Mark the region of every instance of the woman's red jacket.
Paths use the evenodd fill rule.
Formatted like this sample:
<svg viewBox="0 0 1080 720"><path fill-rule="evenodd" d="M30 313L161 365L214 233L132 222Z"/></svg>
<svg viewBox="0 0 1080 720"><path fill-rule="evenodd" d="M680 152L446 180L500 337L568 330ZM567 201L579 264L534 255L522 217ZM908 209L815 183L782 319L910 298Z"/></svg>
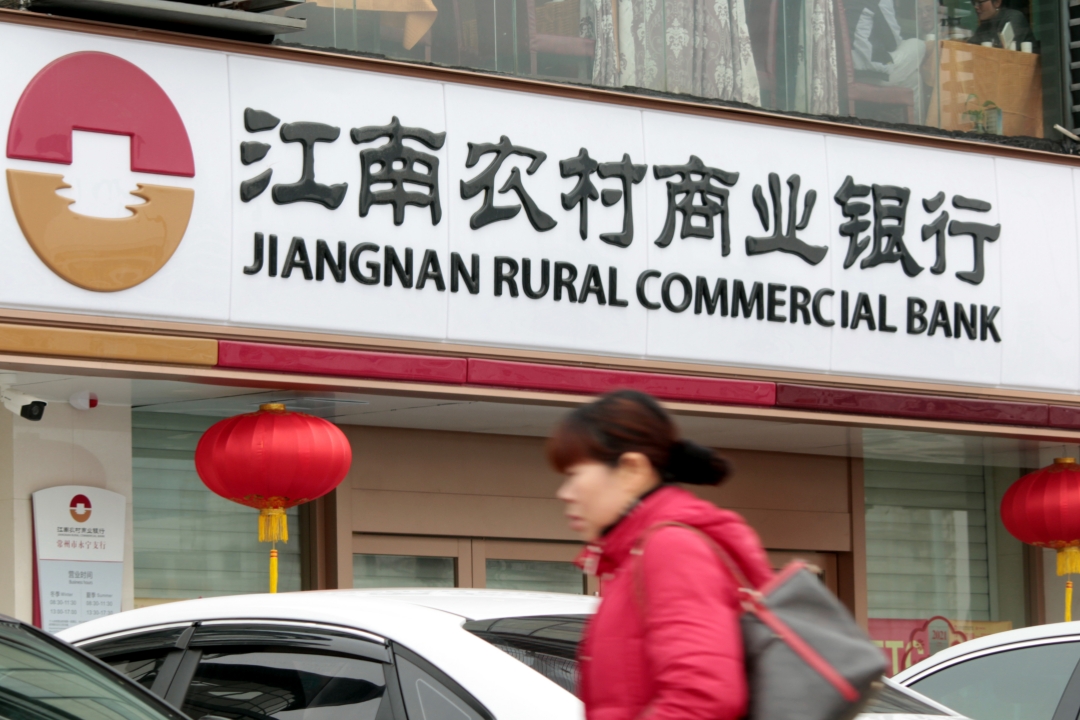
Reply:
<svg viewBox="0 0 1080 720"><path fill-rule="evenodd" d="M580 649L579 695L584 702L587 720L737 720L745 715L748 698L735 582L704 538L683 527L664 527L651 532L641 555L632 552L643 534L656 524L673 521L699 529L728 551L753 586L762 586L773 574L756 533L736 513L722 510L675 486L665 486L649 495L595 545L588 548L581 560L587 570L601 576L603 601L588 625Z"/></svg>

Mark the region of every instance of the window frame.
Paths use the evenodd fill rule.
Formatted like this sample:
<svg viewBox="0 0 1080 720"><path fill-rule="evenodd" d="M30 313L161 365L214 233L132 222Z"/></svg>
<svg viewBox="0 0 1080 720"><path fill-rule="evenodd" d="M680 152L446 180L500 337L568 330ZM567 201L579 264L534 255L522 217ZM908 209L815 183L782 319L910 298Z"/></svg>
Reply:
<svg viewBox="0 0 1080 720"><path fill-rule="evenodd" d="M583 546L578 542L555 540L522 540L475 537L452 537L409 535L394 535L354 532L352 536L351 554L365 554L452 558L455 563L455 588L486 588L486 559L558 562L573 562L580 553ZM599 580L594 576L585 574L582 594L593 596L599 592Z"/></svg>
<svg viewBox="0 0 1080 720"><path fill-rule="evenodd" d="M351 555L360 554L450 558L454 560L454 587L474 587L474 566L472 561L471 540L467 538L386 535L363 533L353 533L351 545Z"/></svg>
<svg viewBox="0 0 1080 720"><path fill-rule="evenodd" d="M473 539L472 544L472 556L473 580L475 587L487 587L486 560L495 560L555 562L573 562L582 551L581 543L572 542L489 539ZM583 574L582 595L595 595L599 589L599 583L595 575Z"/></svg>

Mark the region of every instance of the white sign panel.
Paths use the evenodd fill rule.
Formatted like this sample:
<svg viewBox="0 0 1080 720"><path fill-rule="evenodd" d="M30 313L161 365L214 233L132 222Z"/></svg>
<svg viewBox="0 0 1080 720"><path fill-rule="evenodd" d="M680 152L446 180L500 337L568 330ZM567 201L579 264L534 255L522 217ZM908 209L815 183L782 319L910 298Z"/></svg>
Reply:
<svg viewBox="0 0 1080 720"><path fill-rule="evenodd" d="M1080 393L1080 302L1075 171L1063 167L742 123L64 32L0 25L0 55L9 71L0 78L0 131L5 134L7 202L0 201L0 237L7 261L0 267L0 305L4 306L669 360Z"/></svg>
<svg viewBox="0 0 1080 720"><path fill-rule="evenodd" d="M43 629L54 633L77 623L121 611L126 500L122 495L98 488L78 486L60 486L37 491L32 496L39 609L39 615Z"/></svg>

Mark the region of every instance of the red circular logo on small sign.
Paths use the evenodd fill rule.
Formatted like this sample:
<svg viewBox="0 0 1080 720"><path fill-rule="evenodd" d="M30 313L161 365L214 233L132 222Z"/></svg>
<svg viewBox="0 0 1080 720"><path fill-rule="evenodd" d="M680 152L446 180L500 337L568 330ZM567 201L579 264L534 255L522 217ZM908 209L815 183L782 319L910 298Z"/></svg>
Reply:
<svg viewBox="0 0 1080 720"><path fill-rule="evenodd" d="M88 497L82 494L78 494L72 498L69 508L72 518L78 522L85 522L91 517L91 503Z"/></svg>

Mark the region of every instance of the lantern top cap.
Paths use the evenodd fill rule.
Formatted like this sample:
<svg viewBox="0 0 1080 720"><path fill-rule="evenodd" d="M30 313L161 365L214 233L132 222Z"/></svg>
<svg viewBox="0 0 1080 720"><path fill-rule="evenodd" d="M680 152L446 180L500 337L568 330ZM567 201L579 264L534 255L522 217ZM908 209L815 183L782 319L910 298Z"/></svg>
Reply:
<svg viewBox="0 0 1080 720"><path fill-rule="evenodd" d="M286 412L286 407L284 403L264 403L259 406L259 410L263 412L282 413Z"/></svg>
<svg viewBox="0 0 1080 720"><path fill-rule="evenodd" d="M1054 459L1054 464L1061 465L1071 465L1076 463L1076 459L1071 457L1061 457Z"/></svg>

